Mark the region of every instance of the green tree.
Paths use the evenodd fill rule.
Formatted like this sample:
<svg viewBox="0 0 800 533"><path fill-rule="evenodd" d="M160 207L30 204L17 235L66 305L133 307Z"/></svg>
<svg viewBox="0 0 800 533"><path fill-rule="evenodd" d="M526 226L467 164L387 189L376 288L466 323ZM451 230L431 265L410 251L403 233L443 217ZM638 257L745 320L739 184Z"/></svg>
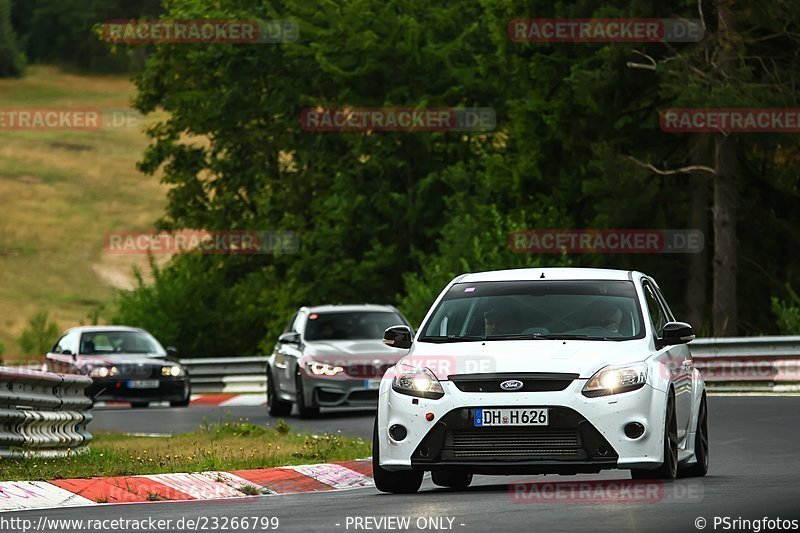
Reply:
<svg viewBox="0 0 800 533"><path fill-rule="evenodd" d="M11 24L11 9L10 0L0 0L0 78L5 77L17 77L21 75L24 67L24 57L18 48L17 37L15 32Z"/></svg>
<svg viewBox="0 0 800 533"><path fill-rule="evenodd" d="M48 311L42 310L33 315L29 320L27 325L18 339L18 343L24 355L43 355L48 352L58 338L59 330L56 324L48 320Z"/></svg>

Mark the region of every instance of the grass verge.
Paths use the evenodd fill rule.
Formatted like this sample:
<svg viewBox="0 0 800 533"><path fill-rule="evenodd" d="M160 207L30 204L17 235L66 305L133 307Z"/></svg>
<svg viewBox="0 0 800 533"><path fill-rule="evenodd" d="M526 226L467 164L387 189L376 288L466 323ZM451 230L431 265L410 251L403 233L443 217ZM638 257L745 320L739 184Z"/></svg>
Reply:
<svg viewBox="0 0 800 533"><path fill-rule="evenodd" d="M237 421L202 425L198 431L169 437L135 437L111 433L95 433L89 453L54 459L41 459L33 458L0 460L0 481L60 479L222 470L250 469L356 459L371 455L371 444L361 439L328 434L318 435L296 433L282 420L275 426L269 428L252 424L242 418Z"/></svg>

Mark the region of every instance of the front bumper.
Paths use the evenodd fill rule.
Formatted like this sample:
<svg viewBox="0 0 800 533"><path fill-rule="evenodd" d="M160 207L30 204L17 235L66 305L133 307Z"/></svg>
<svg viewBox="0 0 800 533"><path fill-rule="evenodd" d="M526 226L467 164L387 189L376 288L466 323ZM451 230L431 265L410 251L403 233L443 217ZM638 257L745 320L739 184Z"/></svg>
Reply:
<svg viewBox="0 0 800 533"><path fill-rule="evenodd" d="M303 384L307 405L313 405L323 407L350 406L357 406L375 408L377 404L380 382L380 378L338 378L325 379L305 374Z"/></svg>
<svg viewBox="0 0 800 533"><path fill-rule="evenodd" d="M163 377L158 380L158 388L132 388L129 383L131 380L127 378L93 378L93 383L86 390L86 395L98 401L144 402L155 401L165 401L176 402L185 400L190 393L190 385L188 376L183 377Z"/></svg>
<svg viewBox="0 0 800 533"><path fill-rule="evenodd" d="M662 438L666 398L666 393L646 385L639 390L604 397L588 398L580 394L586 379L575 379L564 390L541 392L462 392L451 381L441 381L446 396L438 400L417 398L395 392L388 383L382 385L379 400L378 425L381 465L388 470L416 469L421 470L458 470L489 474L596 472L608 468L652 468L663 462ZM549 426L474 428L472 416L474 408L547 407L550 411ZM638 422L646 428L644 434L636 440L626 437L623 426L631 422ZM395 424L406 426L407 436L401 441L392 440L387 429ZM429 413L433 415L433 421L425 418Z"/></svg>

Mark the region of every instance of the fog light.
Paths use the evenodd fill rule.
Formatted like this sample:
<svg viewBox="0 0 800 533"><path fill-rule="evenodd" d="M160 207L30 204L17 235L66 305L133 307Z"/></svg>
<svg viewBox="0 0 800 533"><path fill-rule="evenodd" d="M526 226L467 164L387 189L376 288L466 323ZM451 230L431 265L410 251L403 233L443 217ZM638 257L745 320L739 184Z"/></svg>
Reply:
<svg viewBox="0 0 800 533"><path fill-rule="evenodd" d="M643 435L645 428L641 423L636 422L632 422L627 424L624 428L624 432L627 437L633 439L637 439Z"/></svg>
<svg viewBox="0 0 800 533"><path fill-rule="evenodd" d="M389 429L389 433L392 439L396 441L401 441L405 439L407 435L407 430L404 426L397 424L393 424Z"/></svg>

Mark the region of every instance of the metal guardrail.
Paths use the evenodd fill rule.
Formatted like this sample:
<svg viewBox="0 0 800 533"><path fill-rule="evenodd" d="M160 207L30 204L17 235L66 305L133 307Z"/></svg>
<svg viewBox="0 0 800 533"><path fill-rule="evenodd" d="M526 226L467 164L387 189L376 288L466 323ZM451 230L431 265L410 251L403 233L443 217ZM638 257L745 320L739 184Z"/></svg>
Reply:
<svg viewBox="0 0 800 533"><path fill-rule="evenodd" d="M710 390L724 392L800 392L800 336L766 336L762 337L735 337L696 339L689 344L695 361L695 365L701 372Z"/></svg>
<svg viewBox="0 0 800 533"><path fill-rule="evenodd" d="M91 437L85 426L92 420L91 401L84 393L87 386L91 384L91 378L84 376L52 373L16 367L0 367L0 457L53 456L84 452Z"/></svg>
<svg viewBox="0 0 800 533"><path fill-rule="evenodd" d="M267 389L266 370L267 356L260 356L256 357L228 357L185 359L179 361L187 368L191 381L193 393L256 393L265 394Z"/></svg>
<svg viewBox="0 0 800 533"><path fill-rule="evenodd" d="M724 392L800 392L800 336L765 336L757 337L699 338L689 344L695 360L695 366L700 369L710 390ZM255 357L224 357L185 359L180 361L188 368L194 393L266 393L266 356Z"/></svg>

